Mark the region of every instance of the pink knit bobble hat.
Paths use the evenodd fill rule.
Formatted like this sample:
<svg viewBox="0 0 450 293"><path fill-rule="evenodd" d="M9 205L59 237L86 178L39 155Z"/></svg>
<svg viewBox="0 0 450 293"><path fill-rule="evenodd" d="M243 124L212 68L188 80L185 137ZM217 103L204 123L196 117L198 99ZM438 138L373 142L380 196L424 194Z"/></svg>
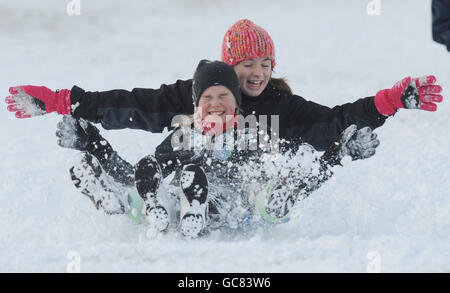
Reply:
<svg viewBox="0 0 450 293"><path fill-rule="evenodd" d="M244 60L259 58L268 56L271 60L273 70L275 66L275 51L274 44L268 32L261 27L256 25L251 21L247 19L243 19L236 22L234 25L229 28L224 37L222 47L222 61L227 64L233 66Z"/></svg>

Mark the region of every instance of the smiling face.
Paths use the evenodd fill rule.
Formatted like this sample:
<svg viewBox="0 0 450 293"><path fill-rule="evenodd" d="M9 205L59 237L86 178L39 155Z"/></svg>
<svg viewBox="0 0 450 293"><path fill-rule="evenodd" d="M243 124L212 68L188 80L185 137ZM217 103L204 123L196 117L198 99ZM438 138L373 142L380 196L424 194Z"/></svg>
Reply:
<svg viewBox="0 0 450 293"><path fill-rule="evenodd" d="M202 118L207 121L215 122L219 122L226 123L228 117L228 119L234 116L237 106L236 100L234 96L230 90L226 87L221 85L213 86L206 89L201 95L198 103L199 111L201 111Z"/></svg>
<svg viewBox="0 0 450 293"><path fill-rule="evenodd" d="M238 77L242 93L243 93L249 96L255 97L260 95L267 85L271 77L272 71L271 59L266 57L261 57L263 58L249 59L241 62L234 66L234 69Z"/></svg>

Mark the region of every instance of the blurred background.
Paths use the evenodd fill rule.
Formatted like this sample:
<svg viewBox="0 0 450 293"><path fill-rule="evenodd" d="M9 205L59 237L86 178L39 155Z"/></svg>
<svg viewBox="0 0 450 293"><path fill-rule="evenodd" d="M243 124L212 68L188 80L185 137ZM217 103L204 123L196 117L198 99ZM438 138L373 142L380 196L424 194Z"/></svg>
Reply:
<svg viewBox="0 0 450 293"><path fill-rule="evenodd" d="M0 2L0 92L7 96L10 85L44 85L52 89L71 88L74 84L90 91L143 87L158 88L161 84L191 78L200 59L220 59L222 39L227 29L238 19L248 18L267 30L275 42L277 65L273 76L286 77L295 94L321 104L333 106L376 94L379 89L389 88L402 77L434 74L444 89L444 101L435 113L420 111L401 111L377 130L381 143L376 156L367 161L350 163L339 171L336 176L297 208L291 221L262 234L237 240L218 235L195 241L183 241L175 233L154 238L147 237L145 227L132 225L125 217L109 217L94 209L89 201L75 190L67 173L75 152L57 147L54 133L60 117L55 114L20 121L6 110L6 103L0 110L0 272L65 272L70 260L66 255L74 250L81 256L81 271L146 272L366 272L371 260L368 252L375 251L380 258L382 272L448 272L450 268L450 178L449 174L450 158L450 107L447 100L450 87L450 54L445 47L431 40L431 0L337 0L312 1L220 0L161 0L149 1L127 0L41 0L35 1L5 0ZM153 151L164 135L134 130L101 131L124 158L133 163ZM377 2L376 16L370 4Z"/></svg>

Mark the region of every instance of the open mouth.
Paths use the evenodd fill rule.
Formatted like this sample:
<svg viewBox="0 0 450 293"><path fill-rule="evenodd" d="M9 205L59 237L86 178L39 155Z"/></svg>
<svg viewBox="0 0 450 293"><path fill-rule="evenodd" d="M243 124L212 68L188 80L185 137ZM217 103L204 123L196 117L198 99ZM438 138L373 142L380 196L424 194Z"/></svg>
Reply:
<svg viewBox="0 0 450 293"><path fill-rule="evenodd" d="M247 82L250 88L258 88L263 84L263 80L248 80Z"/></svg>
<svg viewBox="0 0 450 293"><path fill-rule="evenodd" d="M211 111L207 113L209 114L207 115L222 116L225 114L225 111Z"/></svg>

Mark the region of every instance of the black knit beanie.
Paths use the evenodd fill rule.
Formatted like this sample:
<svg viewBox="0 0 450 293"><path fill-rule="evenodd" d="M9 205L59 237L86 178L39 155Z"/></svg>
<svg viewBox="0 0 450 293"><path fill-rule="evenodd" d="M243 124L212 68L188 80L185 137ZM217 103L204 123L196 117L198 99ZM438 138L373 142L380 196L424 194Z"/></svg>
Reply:
<svg viewBox="0 0 450 293"><path fill-rule="evenodd" d="M195 106L198 106L199 99L205 90L212 86L221 85L227 87L231 91L235 98L239 108L241 105L242 99L239 85L239 81L237 76L232 66L230 66L222 62L218 61L201 60L194 74L193 83L193 98Z"/></svg>

